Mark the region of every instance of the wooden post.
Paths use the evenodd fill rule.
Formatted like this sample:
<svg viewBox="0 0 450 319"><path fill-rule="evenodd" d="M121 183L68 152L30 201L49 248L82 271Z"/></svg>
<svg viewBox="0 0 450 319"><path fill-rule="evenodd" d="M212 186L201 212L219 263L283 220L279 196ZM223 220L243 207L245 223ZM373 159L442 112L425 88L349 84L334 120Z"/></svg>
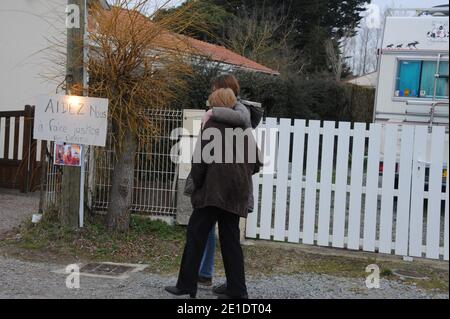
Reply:
<svg viewBox="0 0 450 319"><path fill-rule="evenodd" d="M67 69L66 74L67 94L74 95L83 95L84 63L84 41L86 0L68 0L68 5L76 5L79 9L79 17L80 21L79 28L67 28ZM78 222L80 191L80 167L69 167L65 166L63 169L62 180L62 185L60 203L60 220L63 225L70 228L76 228L79 226Z"/></svg>
<svg viewBox="0 0 450 319"><path fill-rule="evenodd" d="M34 108L29 105L25 105L24 125L23 150L22 154L27 157L23 159L25 162L25 172L22 179L21 184L21 192L25 193L30 191L31 185L31 154L33 139L33 130L34 112Z"/></svg>
<svg viewBox="0 0 450 319"><path fill-rule="evenodd" d="M40 170L41 168L40 174L41 172L40 179L40 192L39 209L38 213L43 215L45 196L45 189L47 173L47 151L48 145L52 145L50 143L46 141L42 141L41 153L40 160Z"/></svg>

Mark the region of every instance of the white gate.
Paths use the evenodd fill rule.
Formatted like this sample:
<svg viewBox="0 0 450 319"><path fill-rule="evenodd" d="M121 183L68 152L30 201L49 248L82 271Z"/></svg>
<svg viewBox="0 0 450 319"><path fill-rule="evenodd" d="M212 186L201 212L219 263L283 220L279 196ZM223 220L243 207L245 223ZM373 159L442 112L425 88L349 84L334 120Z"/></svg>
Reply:
<svg viewBox="0 0 450 319"><path fill-rule="evenodd" d="M425 126L371 124L369 130L364 123L330 122L311 121L283 119L268 118L255 132L261 150L265 157L265 167L262 173L254 178L255 212L249 215L246 226L246 237L250 238L344 248L408 256L449 260L449 193L447 168L448 148L448 135L443 127L434 127L431 134Z"/></svg>

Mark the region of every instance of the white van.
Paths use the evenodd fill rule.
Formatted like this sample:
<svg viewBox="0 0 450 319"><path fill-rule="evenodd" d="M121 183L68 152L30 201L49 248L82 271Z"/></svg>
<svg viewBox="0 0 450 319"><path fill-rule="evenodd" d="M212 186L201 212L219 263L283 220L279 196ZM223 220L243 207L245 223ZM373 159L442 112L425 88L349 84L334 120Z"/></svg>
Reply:
<svg viewBox="0 0 450 319"><path fill-rule="evenodd" d="M382 43L378 59L378 80L374 112L374 123L393 123L419 125L427 125L431 131L434 126L440 125L445 126L448 132L449 124L449 84L448 80L449 68L449 26L448 5L427 9L406 9L414 12L414 16L391 16L386 18ZM446 135L446 153L448 158L448 134Z"/></svg>

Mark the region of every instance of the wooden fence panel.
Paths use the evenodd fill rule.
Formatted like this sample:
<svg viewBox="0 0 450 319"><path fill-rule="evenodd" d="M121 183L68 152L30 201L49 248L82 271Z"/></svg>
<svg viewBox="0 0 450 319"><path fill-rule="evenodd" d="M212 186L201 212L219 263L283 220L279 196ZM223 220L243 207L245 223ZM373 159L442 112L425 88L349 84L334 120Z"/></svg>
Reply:
<svg viewBox="0 0 450 319"><path fill-rule="evenodd" d="M263 151L265 161L267 161L266 165L263 169L263 177L262 179L263 185L261 203L260 237L262 239L270 239L272 227L272 217L273 205L272 201L274 189L273 190L275 157L276 153L276 131L278 128L277 123L277 119L273 118L267 118L265 125Z"/></svg>
<svg viewBox="0 0 450 319"><path fill-rule="evenodd" d="M379 170L381 139L382 128L380 124L371 124L369 134L369 143L366 185L364 221L363 250L372 252L375 251L376 241L376 228L377 218L378 196Z"/></svg>
<svg viewBox="0 0 450 319"><path fill-rule="evenodd" d="M344 248L345 234L346 205L347 199L347 189L348 169L350 134L350 123L346 122L339 123L338 144L336 170L335 193L333 221L333 236L332 247Z"/></svg>
<svg viewBox="0 0 450 319"><path fill-rule="evenodd" d="M392 124L373 124L367 129L365 123L355 123L353 127L347 122L327 122L296 120L269 118L254 131L265 164L260 174L253 176L255 205L253 214L249 215L246 224L246 237L343 248L399 255L449 260L449 200L448 173L444 184L442 176L448 165L444 152L447 148L448 136L444 127L434 127L430 135L426 126L415 126ZM15 120L14 136L18 136L21 127L20 121ZM0 134L7 134L5 128L0 128Z"/></svg>
<svg viewBox="0 0 450 319"><path fill-rule="evenodd" d="M385 139L384 143L383 166L382 189L380 220L379 251L383 253L391 253L392 245L392 232L393 214L394 192L395 181L396 153L398 125L388 124L385 128Z"/></svg>
<svg viewBox="0 0 450 319"><path fill-rule="evenodd" d="M395 251L397 255L408 255L408 239L410 212L411 181L412 171L413 152L414 142L414 126L403 126L401 134L401 143L399 167L399 185L398 189L399 194L397 202L397 209Z"/></svg>
<svg viewBox="0 0 450 319"><path fill-rule="evenodd" d="M424 210L424 191L426 160L427 139L428 133L428 128L424 126L417 126L415 132L414 152L413 159L412 180L411 195L410 228L409 251L409 255L415 257L422 257L423 224Z"/></svg>
<svg viewBox="0 0 450 319"><path fill-rule="evenodd" d="M249 238L256 238L257 234L258 222L258 217L260 213L259 204L260 200L260 187L261 183L259 174L255 174L252 178L253 184L254 209L252 213L248 215L246 222L246 236ZM261 149L262 137L263 131L261 128L257 128L254 133L254 136L259 149Z"/></svg>
<svg viewBox="0 0 450 319"><path fill-rule="evenodd" d="M40 141L33 140L32 134L33 126L34 109L30 106L26 106L24 111L14 111L0 112L0 187L13 188L19 189L23 192L36 189L40 183L40 153L43 146Z"/></svg>
<svg viewBox="0 0 450 319"><path fill-rule="evenodd" d="M356 123L353 132L353 138L351 178L349 212L348 231L348 239L347 248L358 250L360 246L361 216L361 211L362 191L364 167L365 143L365 139L366 125L363 123Z"/></svg>
<svg viewBox="0 0 450 319"><path fill-rule="evenodd" d="M450 200L449 195L450 191L449 182L448 165L447 163L447 167L446 188L446 202L445 206L444 225L444 260L449 260L449 240L450 242L449 233L449 202Z"/></svg>
<svg viewBox="0 0 450 319"><path fill-rule="evenodd" d="M305 134L306 120L295 120L293 131L293 152L291 176L290 197L289 213L288 242L297 243L300 241L300 225L301 217L302 195L304 151Z"/></svg>
<svg viewBox="0 0 450 319"><path fill-rule="evenodd" d="M286 214L287 200L289 164L290 134L291 135L291 119L280 119L279 132L277 156L277 172L276 185L275 208L274 235L274 240L280 241L284 241L286 236Z"/></svg>
<svg viewBox="0 0 450 319"><path fill-rule="evenodd" d="M307 157L305 198L303 224L303 244L314 244L315 227L316 207L317 178L318 176L318 159L319 149L320 127L320 121L309 121L308 131Z"/></svg>
<svg viewBox="0 0 450 319"><path fill-rule="evenodd" d="M430 167L428 189L428 202L427 213L426 236L426 258L439 259L440 230L441 220L441 208L442 198L441 194L442 188L442 180L445 143L445 127L434 127L431 136L431 142Z"/></svg>
<svg viewBox="0 0 450 319"><path fill-rule="evenodd" d="M325 246L329 246L330 236L330 227L331 205L332 186L333 168L335 133L335 122L325 122L323 126L322 154L321 158L320 179L320 195L318 225L318 245Z"/></svg>

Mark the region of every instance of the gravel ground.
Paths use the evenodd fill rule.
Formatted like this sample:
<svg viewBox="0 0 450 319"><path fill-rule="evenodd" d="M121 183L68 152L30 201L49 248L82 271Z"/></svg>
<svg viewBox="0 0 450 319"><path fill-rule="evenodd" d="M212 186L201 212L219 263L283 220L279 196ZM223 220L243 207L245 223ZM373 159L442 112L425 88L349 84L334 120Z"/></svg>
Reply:
<svg viewBox="0 0 450 319"><path fill-rule="evenodd" d="M145 272L131 274L130 278L121 280L86 277L81 277L81 288L68 290L65 285L65 275L53 272L66 266L53 263L43 263L27 262L0 256L0 299L6 298L131 298L169 299L173 297L163 290L164 285L172 285L177 281L175 276L162 276ZM288 299L307 298L371 298L449 298L448 293L444 294L434 291L426 291L394 281L382 280L380 289L367 289L363 279L340 278L331 276L308 273L302 273L297 275L248 278L248 288L250 297L255 299L274 298ZM12 190L0 189L0 234L18 225L25 218L29 218L38 208L38 193L24 194ZM198 298L215 298L208 289L199 289ZM217 283L223 282L223 278L217 278Z"/></svg>
<svg viewBox="0 0 450 319"><path fill-rule="evenodd" d="M64 268L64 266L53 264L33 263L0 257L0 298L110 298L126 298L171 299L172 297L163 290L163 286L173 284L177 281L174 276L166 277L144 272L132 274L130 278L121 280L86 277L80 277L80 289L67 289L65 285L65 275L52 272ZM337 278L332 276L305 273L292 276L284 276L248 278L248 286L250 298L255 299L278 298L284 299L349 298L406 298L411 299L422 298L449 298L449 295L432 291L424 291L412 286L408 286L392 281L382 280L380 289L366 289L364 280L358 279ZM198 298L204 299L215 298L208 289L199 289ZM222 278L218 278L217 282L221 282Z"/></svg>
<svg viewBox="0 0 450 319"><path fill-rule="evenodd" d="M31 218L32 214L37 212L39 205L39 192L29 193L21 193L17 190L15 190L0 188L0 234L17 226L26 218Z"/></svg>

